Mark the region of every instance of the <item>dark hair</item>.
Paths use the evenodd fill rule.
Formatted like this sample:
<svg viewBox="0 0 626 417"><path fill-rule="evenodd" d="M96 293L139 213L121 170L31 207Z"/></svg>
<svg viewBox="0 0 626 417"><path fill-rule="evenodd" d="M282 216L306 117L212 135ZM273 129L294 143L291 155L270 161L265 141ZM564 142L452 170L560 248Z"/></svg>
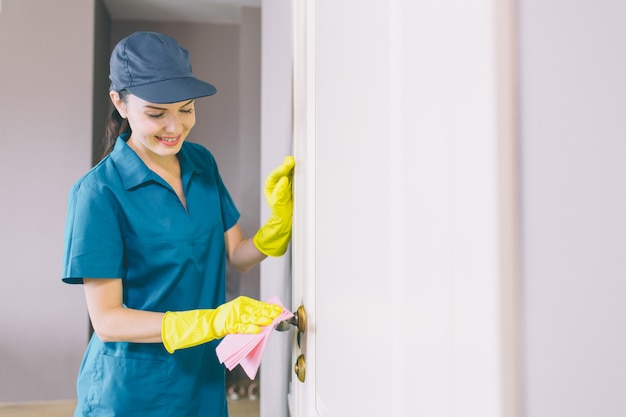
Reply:
<svg viewBox="0 0 626 417"><path fill-rule="evenodd" d="M115 106L110 116L106 123L103 147L104 149L103 158L110 154L114 147L117 139L122 133L132 133L130 126L127 119L121 117ZM120 100L125 103L127 98L130 93L125 89L119 91Z"/></svg>

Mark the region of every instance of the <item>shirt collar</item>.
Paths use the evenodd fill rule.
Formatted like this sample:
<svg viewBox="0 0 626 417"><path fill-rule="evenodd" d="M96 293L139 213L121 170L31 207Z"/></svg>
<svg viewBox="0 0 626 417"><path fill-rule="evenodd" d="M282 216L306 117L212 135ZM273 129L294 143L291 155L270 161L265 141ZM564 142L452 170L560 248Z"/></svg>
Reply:
<svg viewBox="0 0 626 417"><path fill-rule="evenodd" d="M126 143L130 134L124 133L117 138L114 148L110 156L117 168L125 189L129 190L147 182L152 181L161 182L160 177L147 167L141 159L130 146ZM185 184L194 172L201 173L202 169L195 164L191 157L190 159L184 142L182 147L178 154L181 167L181 175L183 178Z"/></svg>
<svg viewBox="0 0 626 417"><path fill-rule="evenodd" d="M179 162L180 160L181 170L183 176L187 173L191 174L192 173L202 173L203 171L202 167L197 165L194 161L189 155L189 142L184 142L182 147L178 154Z"/></svg>

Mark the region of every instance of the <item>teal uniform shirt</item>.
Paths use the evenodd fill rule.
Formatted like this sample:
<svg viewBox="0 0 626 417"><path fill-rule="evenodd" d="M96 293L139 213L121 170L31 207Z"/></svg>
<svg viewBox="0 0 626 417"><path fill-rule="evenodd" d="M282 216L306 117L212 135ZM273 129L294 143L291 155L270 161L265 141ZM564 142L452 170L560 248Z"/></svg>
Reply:
<svg viewBox="0 0 626 417"><path fill-rule="evenodd" d="M163 179L149 169L125 141L128 137L119 137L111 153L77 182L70 192L65 238L63 282L81 284L83 278L122 278L124 305L128 308L160 312L215 308L225 302L226 259L224 233L238 222L239 213L222 181L214 158L207 149L197 144L185 142L178 155L187 210L182 204L173 190ZM80 367L77 385L78 401L75 416L184 417L223 417L228 415L225 394L225 371L215 354L216 341L169 354L161 343L102 342L94 332Z"/></svg>

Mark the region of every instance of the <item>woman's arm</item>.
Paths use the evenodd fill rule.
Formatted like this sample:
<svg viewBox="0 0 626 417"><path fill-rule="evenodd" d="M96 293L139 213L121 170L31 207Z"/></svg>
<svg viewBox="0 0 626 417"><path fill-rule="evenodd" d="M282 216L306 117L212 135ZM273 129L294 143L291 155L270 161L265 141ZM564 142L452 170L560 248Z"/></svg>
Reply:
<svg viewBox="0 0 626 417"><path fill-rule="evenodd" d="M127 308L123 306L122 297L122 280L118 278L111 279L83 279L88 311L95 331L103 342L120 342L153 343L162 342L161 327L163 313L145 311Z"/></svg>
<svg viewBox="0 0 626 417"><path fill-rule="evenodd" d="M254 244L253 238L245 238L238 224L237 224L225 232L226 251L229 262L240 272L246 272L266 258L268 257L259 251Z"/></svg>
<svg viewBox="0 0 626 417"><path fill-rule="evenodd" d="M84 284L88 307L94 329L103 342L163 343L168 352L172 353L176 350L198 345L234 333L256 334L260 332L263 326L268 326L282 312L282 307L241 296L214 309L200 309L175 312L159 313L126 308L122 304L122 279L84 279Z"/></svg>
<svg viewBox="0 0 626 417"><path fill-rule="evenodd" d="M264 193L271 212L270 218L257 232L254 237L246 239L237 223L225 232L226 253L229 261L238 271L245 272L269 256L282 256L287 249L291 236L292 218L293 210L292 179L295 162L293 156L287 156L281 165L270 173L266 180Z"/></svg>

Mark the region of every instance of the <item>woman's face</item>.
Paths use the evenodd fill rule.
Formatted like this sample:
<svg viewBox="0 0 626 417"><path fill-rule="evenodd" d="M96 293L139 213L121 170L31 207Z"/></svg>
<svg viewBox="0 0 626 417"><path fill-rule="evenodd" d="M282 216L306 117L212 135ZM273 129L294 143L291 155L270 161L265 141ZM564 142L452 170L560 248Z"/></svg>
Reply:
<svg viewBox="0 0 626 417"><path fill-rule="evenodd" d="M177 154L189 132L195 124L195 115L194 100L180 102L168 104L159 104L151 103L131 94L127 95L126 99L123 103L116 92L111 92L111 98L121 116L127 118L133 133L128 141L129 146L142 155L153 157L165 157Z"/></svg>

